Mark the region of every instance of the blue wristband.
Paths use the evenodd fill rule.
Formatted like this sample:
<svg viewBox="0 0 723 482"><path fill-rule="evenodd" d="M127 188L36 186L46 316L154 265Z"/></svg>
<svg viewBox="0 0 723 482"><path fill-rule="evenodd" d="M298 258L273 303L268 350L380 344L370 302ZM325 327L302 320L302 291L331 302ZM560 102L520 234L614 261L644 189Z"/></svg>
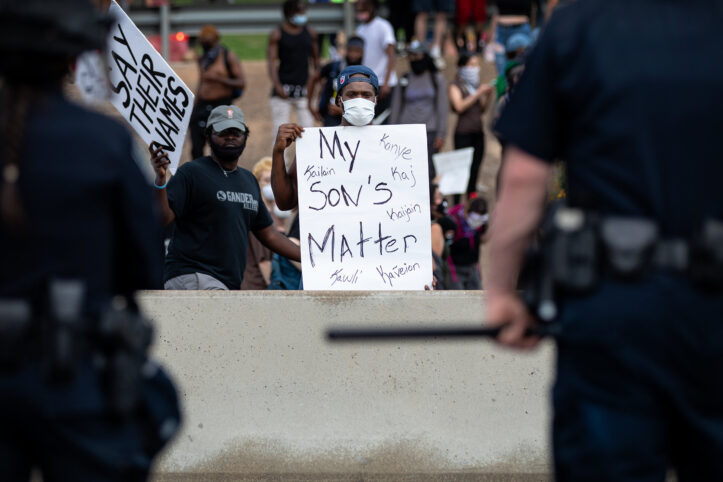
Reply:
<svg viewBox="0 0 723 482"><path fill-rule="evenodd" d="M155 179L153 183L153 184L155 188L160 190L161 189L165 189L168 183L168 181L166 181L166 183L161 186L159 186L155 183Z"/></svg>

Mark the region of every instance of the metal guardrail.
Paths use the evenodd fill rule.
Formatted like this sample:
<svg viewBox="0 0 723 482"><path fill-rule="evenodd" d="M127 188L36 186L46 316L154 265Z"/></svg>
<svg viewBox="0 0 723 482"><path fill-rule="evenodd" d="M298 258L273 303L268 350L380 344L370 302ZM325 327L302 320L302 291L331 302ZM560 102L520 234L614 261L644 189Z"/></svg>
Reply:
<svg viewBox="0 0 723 482"><path fill-rule="evenodd" d="M131 10L129 14L134 23L146 34L158 34L167 28L167 32L182 31L191 36L197 35L204 24L214 24L222 34L241 34L268 33L283 21L281 5L272 5L256 5L189 7L162 7L146 10ZM349 33L354 29L353 4L348 1L343 4L309 4L307 12L309 23L318 33L332 33L343 29Z"/></svg>

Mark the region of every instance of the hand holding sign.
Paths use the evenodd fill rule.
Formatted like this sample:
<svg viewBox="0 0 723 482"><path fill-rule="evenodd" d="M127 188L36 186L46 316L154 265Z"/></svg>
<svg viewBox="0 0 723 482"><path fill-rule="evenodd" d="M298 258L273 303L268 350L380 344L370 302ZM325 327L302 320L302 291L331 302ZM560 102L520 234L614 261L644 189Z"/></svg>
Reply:
<svg viewBox="0 0 723 482"><path fill-rule="evenodd" d="M165 184L167 177L167 172L170 161L167 154L161 145L155 142L152 142L149 147L149 151L151 155L151 163L156 174L156 178L155 182L157 186Z"/></svg>
<svg viewBox="0 0 723 482"><path fill-rule="evenodd" d="M290 123L280 125L277 135L274 147L274 150L282 151L289 147L297 138L301 138L304 131L304 128L297 124Z"/></svg>

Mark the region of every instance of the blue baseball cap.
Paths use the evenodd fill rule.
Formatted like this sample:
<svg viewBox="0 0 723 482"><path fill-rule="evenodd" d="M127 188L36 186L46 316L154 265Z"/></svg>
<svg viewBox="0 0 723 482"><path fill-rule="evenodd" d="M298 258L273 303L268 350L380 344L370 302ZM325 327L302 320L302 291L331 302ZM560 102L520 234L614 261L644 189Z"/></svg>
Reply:
<svg viewBox="0 0 723 482"><path fill-rule="evenodd" d="M339 75L337 79L337 84L339 92L349 83L354 82L363 82L371 84L377 93L379 86L377 75L368 67L361 65L347 66ZM355 75L359 76L351 78ZM361 76L357 75L361 73Z"/></svg>
<svg viewBox="0 0 723 482"><path fill-rule="evenodd" d="M506 52L510 53L515 52L521 49L527 49L532 43L531 36L523 33L516 33L511 36L508 40L506 46Z"/></svg>

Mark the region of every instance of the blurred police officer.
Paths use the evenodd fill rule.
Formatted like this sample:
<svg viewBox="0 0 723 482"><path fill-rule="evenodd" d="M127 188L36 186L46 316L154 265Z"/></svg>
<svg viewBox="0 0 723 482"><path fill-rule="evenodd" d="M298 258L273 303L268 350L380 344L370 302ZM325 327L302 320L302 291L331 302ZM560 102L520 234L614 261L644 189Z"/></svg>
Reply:
<svg viewBox="0 0 723 482"><path fill-rule="evenodd" d="M591 270L576 282L588 289L573 291L574 275L550 264L559 281L558 300L536 313L559 322L557 377L554 393L554 449L557 480L587 481L665 480L666 470L673 465L680 481L723 480L723 264L721 228L723 205L721 141L723 102L723 62L710 62L723 52L723 1L585 0L557 9L530 58L526 71L497 127L508 146L499 199L491 229L487 314L493 324L506 324L498 340L507 345L531 348L538 340L527 331L534 319L514 291L524 251L542 216L552 159L566 159L569 208L554 218L553 225L571 240L589 225L595 240L577 253L566 252L573 267Z"/></svg>
<svg viewBox="0 0 723 482"><path fill-rule="evenodd" d="M62 96L61 83L75 57L83 51L104 48L109 22L101 18L87 0L3 0L0 6L0 161L2 177L0 188L0 479L27 480L33 467L40 469L44 480L145 480L153 456L177 429L178 413L175 391L163 372L147 360L146 352L151 336L149 324L136 313L132 297L135 290L157 286L161 278L160 224L152 208L152 192L132 156L130 133L115 121L72 104Z"/></svg>

